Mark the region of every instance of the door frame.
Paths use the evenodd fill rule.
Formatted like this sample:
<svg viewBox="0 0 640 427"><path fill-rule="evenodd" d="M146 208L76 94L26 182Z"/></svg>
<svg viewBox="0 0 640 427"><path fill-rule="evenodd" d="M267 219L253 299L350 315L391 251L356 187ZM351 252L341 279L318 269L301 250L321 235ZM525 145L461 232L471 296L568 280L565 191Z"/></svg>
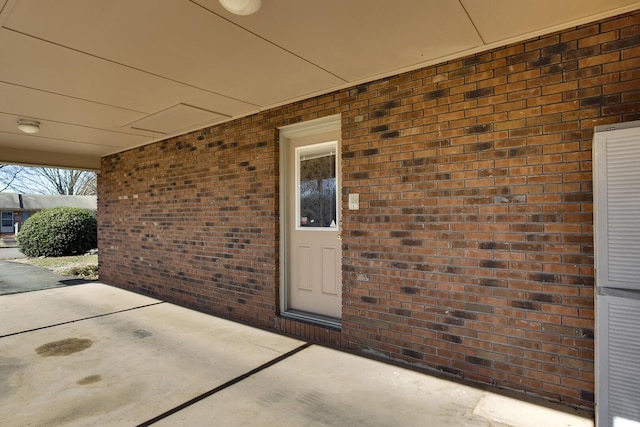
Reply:
<svg viewBox="0 0 640 427"><path fill-rule="evenodd" d="M281 316L315 323L334 328L341 328L341 324L335 320L318 315L308 315L288 311L289 304L288 297L288 280L287 275L288 267L287 248L290 242L286 225L291 219L286 206L287 198L291 196L287 192L287 180L296 172L287 170L288 149L287 139L303 137L329 131L341 130L341 114L339 114L303 122L278 128L279 132L279 221L280 232L279 257L280 278L279 293L279 308ZM337 158L340 165L341 140L338 140L338 147ZM339 202L341 199L341 181L339 177L340 189ZM341 211L341 206L337 209Z"/></svg>

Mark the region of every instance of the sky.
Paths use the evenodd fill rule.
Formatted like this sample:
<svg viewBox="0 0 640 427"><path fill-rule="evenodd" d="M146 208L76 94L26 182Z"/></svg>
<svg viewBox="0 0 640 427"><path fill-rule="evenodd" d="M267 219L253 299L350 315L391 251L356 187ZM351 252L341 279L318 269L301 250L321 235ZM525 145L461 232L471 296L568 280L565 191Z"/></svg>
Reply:
<svg viewBox="0 0 640 427"><path fill-rule="evenodd" d="M40 172L43 168L39 167L35 167L11 165L3 165L0 169L0 192L11 193L34 194L60 194L52 183L48 180ZM60 174L63 180L66 176L65 173ZM57 169L62 172L68 172L68 170L62 169Z"/></svg>

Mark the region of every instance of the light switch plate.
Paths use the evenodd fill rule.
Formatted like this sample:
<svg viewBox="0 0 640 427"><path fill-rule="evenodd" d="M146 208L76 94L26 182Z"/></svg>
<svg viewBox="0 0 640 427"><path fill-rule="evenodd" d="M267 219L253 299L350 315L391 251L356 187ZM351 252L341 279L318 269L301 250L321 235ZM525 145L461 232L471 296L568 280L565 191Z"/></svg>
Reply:
<svg viewBox="0 0 640 427"><path fill-rule="evenodd" d="M351 193L353 194L349 194L349 210L359 210L359 194L357 193Z"/></svg>

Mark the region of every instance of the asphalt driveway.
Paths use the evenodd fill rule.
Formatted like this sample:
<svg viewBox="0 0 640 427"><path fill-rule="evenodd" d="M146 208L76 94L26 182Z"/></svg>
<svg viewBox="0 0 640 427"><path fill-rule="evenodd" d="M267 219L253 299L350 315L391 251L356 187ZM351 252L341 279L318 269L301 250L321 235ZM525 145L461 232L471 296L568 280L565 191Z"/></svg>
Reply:
<svg viewBox="0 0 640 427"><path fill-rule="evenodd" d="M87 280L57 275L47 269L17 262L5 261L0 261L0 295L11 294L72 285L87 283ZM2 248L0 254L11 249L9 248Z"/></svg>
<svg viewBox="0 0 640 427"><path fill-rule="evenodd" d="M0 246L0 260L23 258L26 256L16 247L6 247Z"/></svg>

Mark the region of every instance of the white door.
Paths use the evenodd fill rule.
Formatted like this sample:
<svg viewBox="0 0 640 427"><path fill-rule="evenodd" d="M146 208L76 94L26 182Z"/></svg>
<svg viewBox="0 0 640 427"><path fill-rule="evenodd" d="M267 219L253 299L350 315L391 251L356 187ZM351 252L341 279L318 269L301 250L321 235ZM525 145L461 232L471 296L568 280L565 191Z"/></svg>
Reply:
<svg viewBox="0 0 640 427"><path fill-rule="evenodd" d="M282 164L283 215L281 219L284 232L283 295L283 311L288 314L306 317L312 320L340 322L342 311L342 282L341 278L342 248L340 229L340 182L339 178L340 128L333 126L312 127L308 129L297 127L296 132L281 130L282 153L284 158Z"/></svg>

